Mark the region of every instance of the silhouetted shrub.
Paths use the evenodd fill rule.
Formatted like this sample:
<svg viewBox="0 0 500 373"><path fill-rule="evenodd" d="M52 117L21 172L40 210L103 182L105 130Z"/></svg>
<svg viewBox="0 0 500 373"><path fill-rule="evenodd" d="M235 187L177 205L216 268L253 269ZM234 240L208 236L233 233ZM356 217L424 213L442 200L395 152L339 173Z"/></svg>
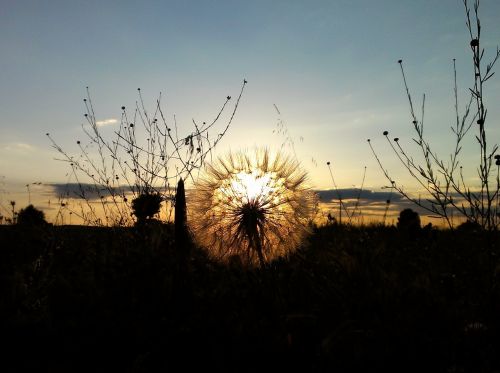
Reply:
<svg viewBox="0 0 500 373"><path fill-rule="evenodd" d="M484 229L482 227L479 223L468 220L467 221L461 224L457 227L457 230L465 233L469 233L478 232Z"/></svg>
<svg viewBox="0 0 500 373"><path fill-rule="evenodd" d="M40 210L36 208L31 204L25 208L20 210L17 217L17 224L25 226L34 226L47 224L44 213Z"/></svg>
<svg viewBox="0 0 500 373"><path fill-rule="evenodd" d="M418 231L421 227L421 223L419 214L411 209L408 208L401 211L399 216L397 225L398 229L405 230L412 232Z"/></svg>
<svg viewBox="0 0 500 373"><path fill-rule="evenodd" d="M145 222L159 212L161 205L162 199L161 195L154 193L146 193L140 195L132 201L132 205L133 213L137 219L137 223L140 224Z"/></svg>

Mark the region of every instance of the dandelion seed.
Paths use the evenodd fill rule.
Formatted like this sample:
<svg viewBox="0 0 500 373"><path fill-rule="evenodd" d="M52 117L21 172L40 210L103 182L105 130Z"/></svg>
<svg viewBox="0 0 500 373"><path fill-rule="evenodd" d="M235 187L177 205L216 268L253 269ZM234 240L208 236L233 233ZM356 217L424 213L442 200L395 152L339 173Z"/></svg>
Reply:
<svg viewBox="0 0 500 373"><path fill-rule="evenodd" d="M484 120L482 119L478 119L477 122L478 125L483 125L484 124Z"/></svg>
<svg viewBox="0 0 500 373"><path fill-rule="evenodd" d="M400 65L402 63L402 59L399 59L398 62Z"/></svg>
<svg viewBox="0 0 500 373"><path fill-rule="evenodd" d="M299 166L298 162L280 154L272 157L267 150L256 150L255 156L244 152L228 154L226 158L220 158L214 164L208 165L206 173L196 184L188 206L188 222L198 244L206 249L210 256L221 261L227 261L236 255L247 265L263 265L277 258L285 256L297 249L302 239L308 232L307 225L315 209L317 196L306 186L307 175Z"/></svg>
<svg viewBox="0 0 500 373"><path fill-rule="evenodd" d="M496 164L498 166L500 166L500 159L496 159L495 165Z"/></svg>
<svg viewBox="0 0 500 373"><path fill-rule="evenodd" d="M122 106L121 109L124 110L125 110L125 106Z"/></svg>
<svg viewBox="0 0 500 373"><path fill-rule="evenodd" d="M80 145L80 141L78 139L77 144Z"/></svg>
<svg viewBox="0 0 500 373"><path fill-rule="evenodd" d="M387 136L389 132L388 131L384 131L383 134L385 136Z"/></svg>
<svg viewBox="0 0 500 373"><path fill-rule="evenodd" d="M395 137L397 138L394 138L394 141L397 142L399 141L399 138Z"/></svg>
<svg viewBox="0 0 500 373"><path fill-rule="evenodd" d="M470 43L470 46L474 48L474 47L478 47L479 45L479 40L477 39L472 39Z"/></svg>

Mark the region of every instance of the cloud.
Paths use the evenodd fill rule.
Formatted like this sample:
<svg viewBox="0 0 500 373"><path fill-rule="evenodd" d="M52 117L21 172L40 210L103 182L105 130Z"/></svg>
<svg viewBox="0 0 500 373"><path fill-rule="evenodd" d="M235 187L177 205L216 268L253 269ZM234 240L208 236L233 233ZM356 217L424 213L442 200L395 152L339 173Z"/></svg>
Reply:
<svg viewBox="0 0 500 373"><path fill-rule="evenodd" d="M12 152L23 153L33 152L36 148L30 144L18 142L20 143L10 143L6 145L3 149L6 151Z"/></svg>
<svg viewBox="0 0 500 373"><path fill-rule="evenodd" d="M321 190L315 191L319 194L320 201L326 203L339 198L339 194L343 200L350 200L359 198L363 200L377 202L382 201L385 203L385 201L390 198L392 202L401 200L401 196L394 192L391 194L389 191L385 192L378 192L367 190L362 190L360 194L360 189L354 188L347 188L335 190L331 189L329 190Z"/></svg>
<svg viewBox="0 0 500 373"><path fill-rule="evenodd" d="M103 120L99 121L96 121L96 125L100 127L111 125L118 123L118 120L114 118L111 118Z"/></svg>
<svg viewBox="0 0 500 373"><path fill-rule="evenodd" d="M126 185L113 185L108 186L86 183L54 183L49 185L51 189L51 194L63 198L76 198L74 199L82 198L90 200L98 200L101 196L108 197L112 195L119 196L127 196L133 193L133 187ZM167 189L164 187L156 187L155 190L164 193Z"/></svg>

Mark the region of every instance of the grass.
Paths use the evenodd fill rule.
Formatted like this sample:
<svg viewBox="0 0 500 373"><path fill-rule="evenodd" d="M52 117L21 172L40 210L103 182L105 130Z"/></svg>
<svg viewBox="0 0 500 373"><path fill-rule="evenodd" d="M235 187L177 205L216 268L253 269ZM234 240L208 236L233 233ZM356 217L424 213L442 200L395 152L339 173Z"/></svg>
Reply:
<svg viewBox="0 0 500 373"><path fill-rule="evenodd" d="M104 228L73 226L56 226L29 229L16 226L0 226L1 299L0 304L3 347L2 371L148 371L209 369L250 372L264 370L287 371L394 371L491 372L500 370L500 339L499 238L497 232L432 230L410 233L383 226L333 226L317 228L300 250L288 258L279 260L263 269L244 269L239 262L222 265L212 261L200 250L194 248L186 273L180 273L176 261L173 226L158 224L134 228Z"/></svg>

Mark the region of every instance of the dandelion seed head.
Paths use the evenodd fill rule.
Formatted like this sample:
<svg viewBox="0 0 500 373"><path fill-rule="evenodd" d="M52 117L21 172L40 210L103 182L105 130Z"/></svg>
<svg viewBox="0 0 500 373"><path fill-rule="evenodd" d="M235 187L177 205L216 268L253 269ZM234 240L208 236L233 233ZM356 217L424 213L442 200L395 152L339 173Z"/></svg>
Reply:
<svg viewBox="0 0 500 373"><path fill-rule="evenodd" d="M303 238L308 232L308 224L314 214L317 202L316 194L307 186L307 174L300 167L298 162L279 153L273 156L267 150L259 149L254 152L245 152L231 153L207 166L205 173L195 184L194 190L188 201L188 223L197 244L206 249L211 258L226 262L238 255L243 263L252 266L269 262L280 257L287 256L298 248Z"/></svg>

